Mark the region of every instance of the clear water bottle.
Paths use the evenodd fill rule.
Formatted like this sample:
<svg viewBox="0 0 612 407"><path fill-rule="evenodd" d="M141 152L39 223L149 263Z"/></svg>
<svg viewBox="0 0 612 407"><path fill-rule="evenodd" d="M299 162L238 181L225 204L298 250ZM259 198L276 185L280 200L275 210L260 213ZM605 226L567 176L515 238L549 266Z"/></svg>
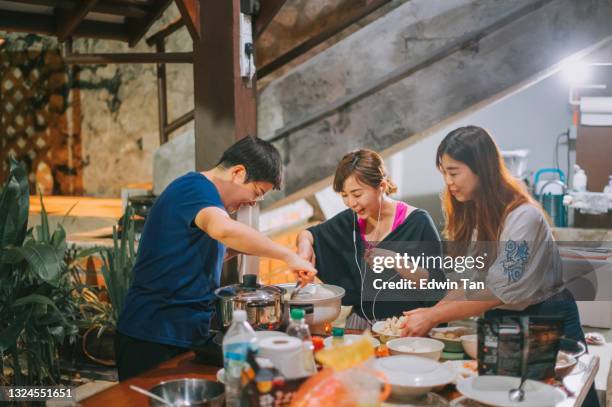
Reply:
<svg viewBox="0 0 612 407"><path fill-rule="evenodd" d="M291 320L286 331L288 335L301 339L303 343L303 368L305 375L311 375L317 372L313 352L314 348L309 328L305 321L305 311L302 309L291 309Z"/></svg>
<svg viewBox="0 0 612 407"><path fill-rule="evenodd" d="M245 310L234 310L232 324L224 337L222 346L223 350L226 406L231 407L240 406L241 379L241 375L243 367L246 361L248 348L256 346L256 337L254 331L248 322Z"/></svg>

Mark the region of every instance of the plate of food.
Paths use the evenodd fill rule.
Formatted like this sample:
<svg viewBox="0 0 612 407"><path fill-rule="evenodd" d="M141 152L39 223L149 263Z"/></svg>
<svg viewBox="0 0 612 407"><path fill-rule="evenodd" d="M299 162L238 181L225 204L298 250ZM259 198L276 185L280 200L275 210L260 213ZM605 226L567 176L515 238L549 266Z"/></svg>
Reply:
<svg viewBox="0 0 612 407"><path fill-rule="evenodd" d="M478 375L478 365L476 360L450 360L443 363L456 373L455 383L460 380L462 380L470 377L474 377Z"/></svg>
<svg viewBox="0 0 612 407"><path fill-rule="evenodd" d="M384 344L388 341L392 339L399 338L401 334L406 317L403 316L398 317L387 318L386 320L376 322L372 327L372 331L379 336L380 341Z"/></svg>
<svg viewBox="0 0 612 407"><path fill-rule="evenodd" d="M463 347L461 339L462 336L467 335L475 334L474 330L470 328L456 326L458 327L445 327L433 328L429 333L429 337L435 339L442 341L445 345L444 352L463 352Z"/></svg>

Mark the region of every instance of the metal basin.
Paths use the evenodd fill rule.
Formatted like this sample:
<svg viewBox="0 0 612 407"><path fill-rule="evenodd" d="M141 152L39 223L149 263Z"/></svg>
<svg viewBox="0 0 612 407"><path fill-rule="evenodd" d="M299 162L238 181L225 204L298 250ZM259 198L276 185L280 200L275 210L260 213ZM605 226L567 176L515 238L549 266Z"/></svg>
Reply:
<svg viewBox="0 0 612 407"><path fill-rule="evenodd" d="M224 389L224 385L217 382L203 379L189 378L161 382L149 391L163 398L172 403L177 407L190 406L223 407L225 398ZM166 407L166 404L150 398L150 405L157 407Z"/></svg>

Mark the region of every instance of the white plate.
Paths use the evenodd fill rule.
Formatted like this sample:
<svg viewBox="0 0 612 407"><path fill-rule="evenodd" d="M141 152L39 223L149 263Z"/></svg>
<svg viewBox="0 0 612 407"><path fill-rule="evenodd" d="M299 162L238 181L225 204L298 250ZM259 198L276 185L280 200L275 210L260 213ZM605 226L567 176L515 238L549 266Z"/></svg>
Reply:
<svg viewBox="0 0 612 407"><path fill-rule="evenodd" d="M434 387L445 385L452 382L455 378L455 373L447 366L433 360L421 357L404 355L386 357L377 359L374 363L375 369L383 373L392 387L392 392L397 395L418 395L426 393Z"/></svg>
<svg viewBox="0 0 612 407"><path fill-rule="evenodd" d="M224 368L219 369L216 374L217 381L223 384L224 384Z"/></svg>
<svg viewBox="0 0 612 407"><path fill-rule="evenodd" d="M471 377L474 377L478 375L478 372L465 367L464 366L465 363L476 364L476 360L450 360L443 363L455 372L457 376L455 382L461 380Z"/></svg>
<svg viewBox="0 0 612 407"><path fill-rule="evenodd" d="M525 398L523 402L511 402L508 395L510 390L519 386L521 378L504 376L479 376L460 380L457 384L457 390L467 397L482 403L503 407L538 407L553 406L565 400L566 396L561 390L553 387L544 383L531 380L527 380L524 386Z"/></svg>
<svg viewBox="0 0 612 407"><path fill-rule="evenodd" d="M362 335L354 334L345 334L344 337L344 344L346 345L354 342L359 340L363 337ZM324 345L328 348L332 347L333 341L333 337L326 337L324 340ZM380 341L375 338L370 338L372 344L375 348L379 346L380 345Z"/></svg>

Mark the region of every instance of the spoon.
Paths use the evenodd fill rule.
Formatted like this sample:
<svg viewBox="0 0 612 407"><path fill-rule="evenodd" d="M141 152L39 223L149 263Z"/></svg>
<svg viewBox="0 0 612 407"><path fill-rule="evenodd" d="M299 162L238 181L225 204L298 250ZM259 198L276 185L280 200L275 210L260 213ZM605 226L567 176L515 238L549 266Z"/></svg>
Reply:
<svg viewBox="0 0 612 407"><path fill-rule="evenodd" d="M130 385L130 389L131 389L142 394L154 399L165 404L166 405L173 407L175 406L175 404L170 402L167 400L155 394L140 387L134 385Z"/></svg>
<svg viewBox="0 0 612 407"><path fill-rule="evenodd" d="M290 300L293 300L297 295L302 288L300 285L300 281L298 281L295 286L293 290L290 295Z"/></svg>
<svg viewBox="0 0 612 407"><path fill-rule="evenodd" d="M527 367L529 344L527 339L526 339L524 347L522 354L521 375L521 379L519 387L509 391L509 400L516 403L524 401L525 393L523 388L527 378Z"/></svg>

